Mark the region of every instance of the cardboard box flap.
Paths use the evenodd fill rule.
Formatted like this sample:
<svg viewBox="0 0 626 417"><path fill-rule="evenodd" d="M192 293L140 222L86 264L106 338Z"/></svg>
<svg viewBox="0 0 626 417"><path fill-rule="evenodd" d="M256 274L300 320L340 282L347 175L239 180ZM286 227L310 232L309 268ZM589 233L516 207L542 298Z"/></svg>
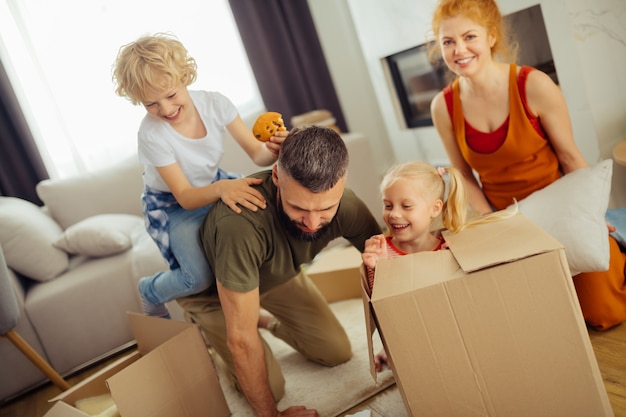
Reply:
<svg viewBox="0 0 626 417"><path fill-rule="evenodd" d="M537 254L559 249L564 246L523 215L519 213L505 221L496 221L469 227L458 233L447 231L441 232L456 260L463 270L468 273L492 266L525 258Z"/></svg>
<svg viewBox="0 0 626 417"><path fill-rule="evenodd" d="M378 261L375 272L374 286L371 297L371 302L407 293L405 292L427 287L464 276L463 272L456 262L452 252L445 250L433 252L420 252L396 258Z"/></svg>
<svg viewBox="0 0 626 417"><path fill-rule="evenodd" d="M203 417L209 415L217 417L225 417L231 414L217 377L216 371L204 341L197 326L191 325L184 330L143 356L141 360L132 364L107 380L111 394L122 416L145 417ZM139 315L139 322L148 322L143 319L154 319ZM142 331L149 330L142 327ZM155 319L160 322L164 319Z"/></svg>
<svg viewBox="0 0 626 417"><path fill-rule="evenodd" d="M311 275L336 271L338 270L353 269L355 265L360 265L361 261L361 254L354 246L347 246L345 247L338 247L325 250L316 257L307 269L307 274Z"/></svg>
<svg viewBox="0 0 626 417"><path fill-rule="evenodd" d="M70 405L74 405L76 401L84 398L97 396L103 394L108 393L108 388L106 384L106 380L120 371L132 363L140 359L141 355L135 351L115 361L106 367L88 377L57 396L49 400L49 402L61 401Z"/></svg>
<svg viewBox="0 0 626 417"><path fill-rule="evenodd" d="M45 415L44 417L85 417L86 414L74 407L66 403L62 402L56 402L53 406Z"/></svg>
<svg viewBox="0 0 626 417"><path fill-rule="evenodd" d="M362 261L360 252L353 246L336 247L322 251L306 269L307 276L313 281L328 303L354 298L361 298L361 293L358 270Z"/></svg>
<svg viewBox="0 0 626 417"><path fill-rule="evenodd" d="M50 401L57 401L46 417L88 417L85 413L75 408L76 401L109 393L115 403L120 414L126 417L205 417L209 414L213 417L227 417L231 414L219 381L215 367L199 327L195 324L146 316L134 313L127 313L129 321L139 348L89 377Z"/></svg>
<svg viewBox="0 0 626 417"><path fill-rule="evenodd" d="M168 340L191 327L196 327L196 325L191 323L148 316L133 312L127 312L129 323L137 344L138 351L143 355L147 354Z"/></svg>
<svg viewBox="0 0 626 417"><path fill-rule="evenodd" d="M373 379L377 382L377 373L375 368L373 346L372 338L376 327L371 309L370 298L366 289L367 283L367 273L363 263L359 269L362 294L365 318L367 340L370 366L370 373Z"/></svg>

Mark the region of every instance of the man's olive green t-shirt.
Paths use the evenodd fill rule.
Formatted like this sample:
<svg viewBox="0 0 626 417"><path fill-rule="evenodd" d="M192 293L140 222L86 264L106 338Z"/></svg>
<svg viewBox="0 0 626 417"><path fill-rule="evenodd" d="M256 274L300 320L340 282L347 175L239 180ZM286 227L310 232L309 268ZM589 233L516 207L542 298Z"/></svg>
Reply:
<svg viewBox="0 0 626 417"><path fill-rule="evenodd" d="M266 197L267 207L253 212L244 208L242 213L237 214L221 201L217 202L208 213L200 229L200 237L204 252L217 280L226 288L240 292L248 292L258 287L262 293L296 276L302 265L308 263L332 240L339 237L344 237L362 253L365 240L381 232L379 225L365 204L349 189L344 190L337 213L331 222L327 231L320 239L313 241L303 241L291 235L281 222L277 210L277 187L273 184L271 171L264 171L251 176L263 179L263 183L255 187Z"/></svg>

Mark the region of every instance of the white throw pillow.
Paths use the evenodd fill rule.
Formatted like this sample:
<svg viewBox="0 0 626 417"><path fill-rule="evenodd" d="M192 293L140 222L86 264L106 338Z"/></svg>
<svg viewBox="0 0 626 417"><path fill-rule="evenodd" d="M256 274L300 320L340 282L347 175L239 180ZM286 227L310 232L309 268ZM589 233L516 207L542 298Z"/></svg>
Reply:
<svg viewBox="0 0 626 417"><path fill-rule="evenodd" d="M37 194L52 216L64 230L76 223L89 217L101 214L114 214L118 213L142 215L141 196L143 189L143 182L142 177L143 167L134 156L125 159L110 167L86 174L67 178L41 181L36 188Z"/></svg>
<svg viewBox="0 0 626 417"><path fill-rule="evenodd" d="M136 231L144 228L143 218L134 215L124 214L104 214L90 217L71 226L54 242L54 246L69 253L94 257L102 257L120 253L132 247L132 234Z"/></svg>
<svg viewBox="0 0 626 417"><path fill-rule="evenodd" d="M577 170L564 176L548 186L535 192L523 200L519 202L519 211L563 244L572 276L582 272L603 271L608 270L609 260L608 230L606 225L605 216L608 206L611 185L612 169L612 160L608 159L587 168Z"/></svg>
<svg viewBox="0 0 626 417"><path fill-rule="evenodd" d="M38 206L26 200L13 197L0 197L0 242L9 268L22 275L37 281L46 281L55 278L68 268L69 262L67 253L54 247L52 243L63 233L61 227Z"/></svg>

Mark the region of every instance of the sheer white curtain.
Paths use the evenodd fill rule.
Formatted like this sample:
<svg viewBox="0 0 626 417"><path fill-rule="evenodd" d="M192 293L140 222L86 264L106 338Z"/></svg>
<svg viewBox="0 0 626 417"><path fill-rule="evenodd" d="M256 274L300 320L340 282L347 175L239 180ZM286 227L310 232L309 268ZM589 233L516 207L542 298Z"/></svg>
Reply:
<svg viewBox="0 0 626 417"><path fill-rule="evenodd" d="M136 132L145 110L116 95L111 75L112 67L120 47L143 35L158 32L172 32L185 46L198 63L198 80L189 88L222 92L235 103L243 117L262 111L263 104L234 22L227 0L183 0L176 2L160 0L0 0L0 58L7 71L51 177L58 178L94 170L136 153Z"/></svg>

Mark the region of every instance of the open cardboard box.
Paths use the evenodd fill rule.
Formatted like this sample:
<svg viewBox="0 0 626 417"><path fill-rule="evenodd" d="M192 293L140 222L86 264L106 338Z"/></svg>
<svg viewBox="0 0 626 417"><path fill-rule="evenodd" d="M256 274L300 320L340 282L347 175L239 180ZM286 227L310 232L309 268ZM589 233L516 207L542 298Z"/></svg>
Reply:
<svg viewBox="0 0 626 417"><path fill-rule="evenodd" d="M407 411L413 416L504 416L597 417L613 415L572 282L562 245L519 213L510 219L469 228L457 234L445 233L450 250L418 253L379 262L376 269L375 282L371 297L362 289L371 357L373 331L377 328L390 359L392 369ZM371 363L372 375L377 376Z"/></svg>
<svg viewBox="0 0 626 417"><path fill-rule="evenodd" d="M44 417L83 417L88 416L73 405L79 400L104 394L110 391L112 397L122 417L205 417L209 415L219 417L231 415L219 382L215 368L199 329L195 324L146 316L134 313L128 313L129 321L137 343L137 351L127 355L51 400L56 402Z"/></svg>
<svg viewBox="0 0 626 417"><path fill-rule="evenodd" d="M333 247L325 250L320 253L306 270L307 275L316 285L328 303L349 299L361 297L361 292L359 280L359 268L362 262L361 253L354 247L350 245Z"/></svg>

